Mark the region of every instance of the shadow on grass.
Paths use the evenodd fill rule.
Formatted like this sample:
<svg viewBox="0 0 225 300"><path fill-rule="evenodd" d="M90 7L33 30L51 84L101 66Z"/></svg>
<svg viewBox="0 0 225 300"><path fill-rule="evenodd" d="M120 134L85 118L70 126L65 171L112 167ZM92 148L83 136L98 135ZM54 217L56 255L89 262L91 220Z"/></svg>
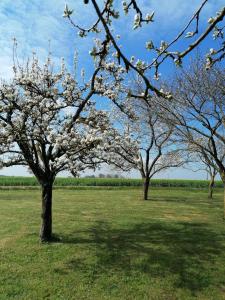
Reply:
<svg viewBox="0 0 225 300"><path fill-rule="evenodd" d="M189 199L188 198L172 196L165 198L165 196L151 196L146 200L141 200L146 202L148 201L149 202L187 202Z"/></svg>
<svg viewBox="0 0 225 300"><path fill-rule="evenodd" d="M175 280L175 287L185 288L194 293L203 289L213 284L214 276L213 278L214 263L215 259L224 249L222 242L222 236L218 235L207 227L207 224L182 222L165 223L137 224L132 228L127 228L115 229L105 222L98 222L95 226L91 228L86 232L80 232L74 233L75 238L72 236L62 238L61 242L78 245L85 244L94 251L95 255L93 264L87 261L80 259L76 259L68 261L67 268L85 272L92 270L96 277L100 274L111 272L125 272L128 274L134 272L144 273L152 277L164 278L172 275ZM80 233L88 238L79 237Z"/></svg>

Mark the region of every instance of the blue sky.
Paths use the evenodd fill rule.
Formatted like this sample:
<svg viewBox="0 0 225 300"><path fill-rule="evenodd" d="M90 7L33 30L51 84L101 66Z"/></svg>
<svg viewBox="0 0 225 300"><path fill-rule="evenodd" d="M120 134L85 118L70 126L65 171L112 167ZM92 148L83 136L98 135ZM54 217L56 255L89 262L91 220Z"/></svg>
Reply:
<svg viewBox="0 0 225 300"><path fill-rule="evenodd" d="M64 57L67 64L72 67L74 52L77 48L79 55L79 67L85 67L87 76L91 74L92 68L92 62L88 53L91 48L93 37L86 39L82 39L78 37L77 33L71 26L62 16L65 4L65 0L47 0L43 1L37 0L0 0L0 78L9 79L12 74L12 40L15 36L18 42L18 55L21 61L25 61L32 51L36 52L43 62L49 51L49 46L56 65L60 63L61 57ZM139 0L147 13L155 12L155 22L141 30L131 31L132 23L132 18L126 17L122 18L114 28L116 34L121 35L121 42L123 49L127 54L146 59L149 58L149 52L144 50L146 40L153 40L159 45L161 40L169 41L179 32L202 1L200 0L191 0L187 1L181 0ZM90 25L95 18L91 5L85 6L82 0L68 0L67 2L69 7L74 10L73 19L80 24ZM201 19L202 24L207 25L207 19L215 14L224 4L224 0L210 0L203 12ZM170 178L200 178L207 176L201 172L194 173L190 171L180 169L166 172L163 177ZM27 175L25 168L15 167L1 170L0 174L9 175ZM172 65L165 65L161 71L163 76L168 76L173 69ZM202 50L213 47L212 40L208 39L202 46ZM185 42L181 42L178 47L181 49L185 46ZM137 176L135 172L130 176ZM117 0L116 3L122 3Z"/></svg>

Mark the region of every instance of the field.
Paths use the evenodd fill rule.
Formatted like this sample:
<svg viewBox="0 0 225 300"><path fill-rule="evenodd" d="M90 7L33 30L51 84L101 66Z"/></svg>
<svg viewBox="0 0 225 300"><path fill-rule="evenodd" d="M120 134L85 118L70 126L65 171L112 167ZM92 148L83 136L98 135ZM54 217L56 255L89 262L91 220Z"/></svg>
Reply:
<svg viewBox="0 0 225 300"><path fill-rule="evenodd" d="M90 186L95 187L93 186L100 187L120 187L124 186L133 187L138 187L142 185L142 180L140 179L111 178L68 178L58 177L55 181L55 187L81 187ZM150 184L154 187L178 187L201 188L208 188L208 181L204 180L194 180L172 179L153 179ZM0 188L15 186L20 187L18 186L25 187L34 187L39 185L35 177L19 177L9 176L5 177L3 175L0 179ZM220 188L224 187L222 181L216 181L215 186Z"/></svg>
<svg viewBox="0 0 225 300"><path fill-rule="evenodd" d="M40 219L40 190L0 190L0 197L0 299L36 300L43 299L76 299L110 300L117 299L132 300L145 299L164 300L209 299L216 300L225 299L225 223L222 218L223 212L223 198L222 189L216 189L214 201L207 200L207 190L193 189L153 188L150 195L151 201L141 201L141 190L137 188L108 190L91 188L84 190L71 190L55 189L54 194L54 231L56 235L55 242L48 244L39 244L38 235Z"/></svg>

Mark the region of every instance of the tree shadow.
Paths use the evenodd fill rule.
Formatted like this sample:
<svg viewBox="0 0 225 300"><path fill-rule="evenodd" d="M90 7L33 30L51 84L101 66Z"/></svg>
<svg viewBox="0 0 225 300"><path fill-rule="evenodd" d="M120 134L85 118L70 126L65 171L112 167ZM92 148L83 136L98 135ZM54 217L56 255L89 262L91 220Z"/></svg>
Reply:
<svg viewBox="0 0 225 300"><path fill-rule="evenodd" d="M143 201L154 202L186 202L190 199L186 198L182 197L183 198L179 197L173 196L166 198L162 196L149 196L147 200L143 200Z"/></svg>
<svg viewBox="0 0 225 300"><path fill-rule="evenodd" d="M147 274L152 277L164 278L165 276L175 275L175 286L188 289L193 293L195 293L213 284L214 277L213 274L215 258L224 250L223 236L216 233L206 226L208 224L198 223L179 222L167 223L143 223L134 225L132 228L112 228L107 222L101 221L87 231L80 232L76 232L72 235L62 238L61 242L73 244L77 245L82 244L86 244L95 251L95 262L91 263L81 259L75 259L68 261L67 268L86 272L88 268L97 274L101 274L105 272L138 272ZM87 238L79 237L80 235L87 236Z"/></svg>

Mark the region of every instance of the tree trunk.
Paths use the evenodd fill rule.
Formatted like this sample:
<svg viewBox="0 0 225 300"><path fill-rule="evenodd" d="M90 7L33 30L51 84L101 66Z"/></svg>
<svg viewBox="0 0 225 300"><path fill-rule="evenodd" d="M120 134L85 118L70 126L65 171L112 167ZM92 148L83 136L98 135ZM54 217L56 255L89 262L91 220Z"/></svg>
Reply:
<svg viewBox="0 0 225 300"><path fill-rule="evenodd" d="M224 190L223 201L223 218L225 221L225 172L224 171L220 171L220 176L224 186Z"/></svg>
<svg viewBox="0 0 225 300"><path fill-rule="evenodd" d="M41 216L42 218L42 223L40 231L40 238L42 242L50 241L52 237L52 188L53 184L51 182L47 182L42 185L42 212Z"/></svg>
<svg viewBox="0 0 225 300"><path fill-rule="evenodd" d="M148 200L148 195L149 187L150 179L147 177L143 178L144 181L143 186L143 198L144 200Z"/></svg>
<svg viewBox="0 0 225 300"><path fill-rule="evenodd" d="M225 181L223 182L224 186L224 198L223 196L224 200L223 211L223 218L225 221Z"/></svg>
<svg viewBox="0 0 225 300"><path fill-rule="evenodd" d="M213 199L213 193L215 180L215 176L211 176L210 183L209 182L208 197L209 199Z"/></svg>

